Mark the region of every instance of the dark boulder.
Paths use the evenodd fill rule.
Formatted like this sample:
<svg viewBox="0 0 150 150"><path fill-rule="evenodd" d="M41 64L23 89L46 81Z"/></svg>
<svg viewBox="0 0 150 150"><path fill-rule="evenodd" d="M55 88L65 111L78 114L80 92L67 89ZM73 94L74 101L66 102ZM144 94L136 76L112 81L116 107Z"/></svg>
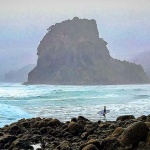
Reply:
<svg viewBox="0 0 150 150"><path fill-rule="evenodd" d="M71 122L77 122L77 118L73 118L72 117Z"/></svg>
<svg viewBox="0 0 150 150"><path fill-rule="evenodd" d="M5 134L2 132L0 132L0 136L3 136Z"/></svg>
<svg viewBox="0 0 150 150"><path fill-rule="evenodd" d="M150 130L150 122L145 122L145 123Z"/></svg>
<svg viewBox="0 0 150 150"><path fill-rule="evenodd" d="M103 139L101 143L101 146L102 150L116 150L119 146L120 148L120 144L117 138L113 137L108 137L104 139Z"/></svg>
<svg viewBox="0 0 150 150"><path fill-rule="evenodd" d="M20 139L16 139L12 144L11 147L14 149L22 149L33 150L33 148L29 143L25 141Z"/></svg>
<svg viewBox="0 0 150 150"><path fill-rule="evenodd" d="M128 145L132 144L134 146L138 145L139 142L146 139L146 138L148 134L149 129L145 123L141 122L138 122L134 123L125 129L121 136L121 140L120 141L122 145Z"/></svg>
<svg viewBox="0 0 150 150"><path fill-rule="evenodd" d="M42 127L40 130L40 132L43 136L43 134L47 134L49 131L50 130L52 129L49 127Z"/></svg>
<svg viewBox="0 0 150 150"><path fill-rule="evenodd" d="M9 130L9 133L13 135L17 135L21 133L25 132L24 127L23 129L20 125L14 124L10 126L8 130Z"/></svg>
<svg viewBox="0 0 150 150"><path fill-rule="evenodd" d="M63 150L72 150L72 149L69 142L67 141L63 141L60 143L61 144L57 146L56 149Z"/></svg>
<svg viewBox="0 0 150 150"><path fill-rule="evenodd" d="M149 122L150 122L150 115L148 115L146 121Z"/></svg>
<svg viewBox="0 0 150 150"><path fill-rule="evenodd" d="M134 119L136 118L132 115L122 115L124 116L120 116L115 120L118 121L123 121L133 119Z"/></svg>
<svg viewBox="0 0 150 150"><path fill-rule="evenodd" d="M86 143L91 144L95 145L99 150L101 148L100 141L97 139L91 139Z"/></svg>
<svg viewBox="0 0 150 150"><path fill-rule="evenodd" d="M86 121L90 121L88 119L82 116L78 116L78 120L77 118L78 122L79 120Z"/></svg>
<svg viewBox="0 0 150 150"><path fill-rule="evenodd" d="M120 127L117 127L112 134L113 137L118 137L124 132L124 128Z"/></svg>
<svg viewBox="0 0 150 150"><path fill-rule="evenodd" d="M150 145L150 131L147 136L146 143L147 141L147 145Z"/></svg>
<svg viewBox="0 0 150 150"><path fill-rule="evenodd" d="M88 132L84 132L83 134L82 132L81 138L83 139L87 139L87 138L89 134Z"/></svg>
<svg viewBox="0 0 150 150"><path fill-rule="evenodd" d="M95 145L91 144L87 145L85 147L84 146L82 150L98 150Z"/></svg>
<svg viewBox="0 0 150 150"><path fill-rule="evenodd" d="M99 126L101 128L108 128L110 125L110 123L106 122L102 122L104 123L100 123Z"/></svg>
<svg viewBox="0 0 150 150"><path fill-rule="evenodd" d="M138 116L137 120L142 121L146 122L145 121L147 120L147 116L143 115L139 117Z"/></svg>
<svg viewBox="0 0 150 150"><path fill-rule="evenodd" d="M90 139L89 141L81 145L80 146L80 150L81 150L87 146L88 148L88 145L93 145L99 150L101 149L100 141L97 139Z"/></svg>
<svg viewBox="0 0 150 150"><path fill-rule="evenodd" d="M49 122L49 126L54 127L62 125L61 124L61 122L57 119L53 119Z"/></svg>
<svg viewBox="0 0 150 150"><path fill-rule="evenodd" d="M5 145L5 144L10 143L10 144L17 139L17 137L13 135L5 135L1 137L0 138L0 149L3 149Z"/></svg>
<svg viewBox="0 0 150 150"><path fill-rule="evenodd" d="M77 134L81 132L84 128L84 126L78 123L74 122L70 122L68 125L68 130L72 133Z"/></svg>

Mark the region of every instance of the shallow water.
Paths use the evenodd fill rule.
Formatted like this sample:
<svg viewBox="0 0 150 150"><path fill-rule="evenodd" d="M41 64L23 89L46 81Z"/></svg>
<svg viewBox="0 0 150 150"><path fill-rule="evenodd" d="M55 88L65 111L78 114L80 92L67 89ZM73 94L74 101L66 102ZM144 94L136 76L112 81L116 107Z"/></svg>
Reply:
<svg viewBox="0 0 150 150"><path fill-rule="evenodd" d="M28 118L40 116L41 117L50 117L57 118L63 121L69 120L70 118L75 117L82 115L88 118L93 121L95 121L104 118L98 114L98 111L102 110L104 105L111 111L106 116L108 120L115 120L119 115L132 114L136 117L142 115L146 115L150 114L150 85L122 85L100 86L72 86L38 85L33 85L27 86L19 84L5 84L1 83L0 86L0 127L5 126L3 125L9 124L22 118Z"/></svg>

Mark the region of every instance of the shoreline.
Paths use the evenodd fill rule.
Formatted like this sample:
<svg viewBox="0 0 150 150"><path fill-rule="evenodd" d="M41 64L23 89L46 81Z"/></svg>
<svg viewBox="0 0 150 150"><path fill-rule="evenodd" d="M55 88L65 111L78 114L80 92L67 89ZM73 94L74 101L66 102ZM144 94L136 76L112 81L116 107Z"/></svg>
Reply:
<svg viewBox="0 0 150 150"><path fill-rule="evenodd" d="M136 118L132 115L123 115L125 116L120 116L114 121L101 121L93 122L82 116L78 116L77 118L73 118L69 121L61 122L57 119L49 118L40 118L40 117L28 119L22 119L9 125L6 125L2 128L0 128L0 149L7 149L11 150L16 149L16 150L25 149L34 150L32 149L42 150L46 149L55 150L126 150L146 150L150 149L150 115L146 116L144 115L140 117Z"/></svg>

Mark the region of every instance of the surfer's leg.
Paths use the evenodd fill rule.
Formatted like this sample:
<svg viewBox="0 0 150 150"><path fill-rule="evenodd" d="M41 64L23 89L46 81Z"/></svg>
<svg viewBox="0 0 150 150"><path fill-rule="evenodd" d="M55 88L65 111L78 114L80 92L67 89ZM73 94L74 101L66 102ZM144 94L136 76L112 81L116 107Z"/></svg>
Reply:
<svg viewBox="0 0 150 150"><path fill-rule="evenodd" d="M103 113L104 119L106 117L105 114L106 113Z"/></svg>

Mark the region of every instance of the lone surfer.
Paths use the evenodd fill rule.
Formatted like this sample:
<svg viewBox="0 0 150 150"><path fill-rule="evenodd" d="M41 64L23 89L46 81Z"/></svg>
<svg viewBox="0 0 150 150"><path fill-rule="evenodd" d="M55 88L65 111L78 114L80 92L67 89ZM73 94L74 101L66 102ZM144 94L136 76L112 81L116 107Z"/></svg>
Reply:
<svg viewBox="0 0 150 150"><path fill-rule="evenodd" d="M106 118L106 113L109 113L111 111L107 109L106 111L106 106L103 107L105 108L97 113L101 115L104 117L104 121Z"/></svg>
<svg viewBox="0 0 150 150"><path fill-rule="evenodd" d="M103 116L106 117L106 106L104 106Z"/></svg>

